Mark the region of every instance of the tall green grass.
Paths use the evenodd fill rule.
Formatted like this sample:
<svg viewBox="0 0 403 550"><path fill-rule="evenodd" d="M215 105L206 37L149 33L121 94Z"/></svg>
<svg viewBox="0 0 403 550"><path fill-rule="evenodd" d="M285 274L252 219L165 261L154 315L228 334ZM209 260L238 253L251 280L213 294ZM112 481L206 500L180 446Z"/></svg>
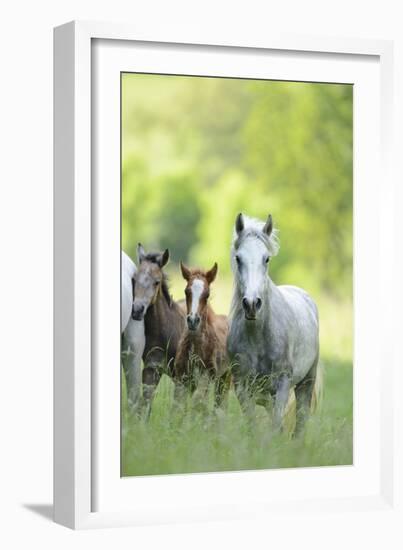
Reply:
<svg viewBox="0 0 403 550"><path fill-rule="evenodd" d="M321 410L312 416L308 422L304 436L292 440L287 432L273 436L270 419L264 408L257 406L255 426L251 426L242 414L234 392L230 391L227 412L214 413L211 396L206 410L201 411L190 404L185 412L176 410L173 401L173 382L164 375L159 384L150 419L146 422L131 417L124 407L122 438L122 476L199 472L318 466L352 464L352 370L350 364L326 364L324 378L324 397Z"/></svg>

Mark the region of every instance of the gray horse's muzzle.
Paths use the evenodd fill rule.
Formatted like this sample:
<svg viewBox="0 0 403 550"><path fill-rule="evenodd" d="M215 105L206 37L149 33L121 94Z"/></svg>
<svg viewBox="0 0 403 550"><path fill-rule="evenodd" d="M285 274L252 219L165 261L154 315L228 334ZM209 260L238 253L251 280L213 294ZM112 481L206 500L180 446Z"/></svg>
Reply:
<svg viewBox="0 0 403 550"><path fill-rule="evenodd" d="M256 320L256 316L257 312L261 309L262 305L262 301L260 297L257 297L253 299L250 299L246 297L245 296L242 300L242 304L245 314L245 318L248 320Z"/></svg>

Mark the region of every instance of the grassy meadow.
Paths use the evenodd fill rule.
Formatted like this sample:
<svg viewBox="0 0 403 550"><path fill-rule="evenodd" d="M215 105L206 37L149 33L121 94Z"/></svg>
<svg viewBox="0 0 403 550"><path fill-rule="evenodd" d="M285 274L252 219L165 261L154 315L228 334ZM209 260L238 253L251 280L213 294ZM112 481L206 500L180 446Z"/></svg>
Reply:
<svg viewBox="0 0 403 550"><path fill-rule="evenodd" d="M320 323L320 362L323 374L323 399L320 407L310 418L303 436L293 440L287 431L273 436L270 415L257 405L254 426L246 421L231 387L226 412L213 411L211 388L209 401L202 410L189 400L185 410L178 410L173 401L173 382L164 374L158 387L149 422L130 416L127 408L125 381L122 375L122 476L297 467L327 466L353 464L353 364L352 223L352 86L322 84L124 74L122 78L122 248L136 261L136 243L141 242L147 251L170 249L171 260L166 269L173 298L183 299L185 285L179 270L178 261L208 269L217 261L219 266L218 276L212 286L211 303L217 313L228 313L232 290L229 250L235 216L240 211L264 220L270 211L280 232L280 253L270 263L270 275L276 284L294 284L308 291L318 304ZM292 407L285 422L290 428L294 422Z"/></svg>

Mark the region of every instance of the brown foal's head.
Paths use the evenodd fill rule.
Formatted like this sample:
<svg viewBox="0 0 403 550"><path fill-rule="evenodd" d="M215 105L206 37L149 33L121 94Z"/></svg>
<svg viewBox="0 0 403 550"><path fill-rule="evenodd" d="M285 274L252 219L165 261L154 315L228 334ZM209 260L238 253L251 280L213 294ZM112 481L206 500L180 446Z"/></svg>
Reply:
<svg viewBox="0 0 403 550"><path fill-rule="evenodd" d="M218 267L216 262L208 272L198 269L192 269L187 267L181 262L181 270L183 278L187 281L185 291L187 310L187 324L190 331L195 331L199 328L201 320L207 309L207 303L210 292L210 284L215 280Z"/></svg>

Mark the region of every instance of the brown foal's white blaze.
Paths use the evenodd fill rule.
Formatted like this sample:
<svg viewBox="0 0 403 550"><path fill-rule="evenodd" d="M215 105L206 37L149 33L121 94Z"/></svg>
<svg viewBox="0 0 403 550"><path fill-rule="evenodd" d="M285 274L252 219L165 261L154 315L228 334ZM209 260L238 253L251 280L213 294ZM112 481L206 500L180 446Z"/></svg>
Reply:
<svg viewBox="0 0 403 550"><path fill-rule="evenodd" d="M209 295L209 285L212 283L216 276L217 270L217 264L214 265L213 268L205 273L198 270L193 271L186 267L181 261L181 269L183 277L188 283L185 290L187 309L187 323L189 330L194 331L198 329L205 308L206 308Z"/></svg>
<svg viewBox="0 0 403 550"><path fill-rule="evenodd" d="M191 290L191 303L190 314L194 316L199 313L200 301L202 295L205 288L205 283L202 279L196 278L192 281Z"/></svg>

